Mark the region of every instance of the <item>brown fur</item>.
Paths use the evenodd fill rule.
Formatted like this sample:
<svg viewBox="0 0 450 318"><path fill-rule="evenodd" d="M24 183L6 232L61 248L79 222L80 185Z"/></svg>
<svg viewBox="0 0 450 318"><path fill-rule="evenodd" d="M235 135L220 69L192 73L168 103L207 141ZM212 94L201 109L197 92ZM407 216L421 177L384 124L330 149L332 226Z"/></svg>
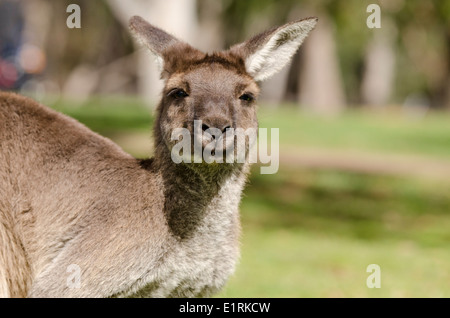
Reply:
<svg viewBox="0 0 450 318"><path fill-rule="evenodd" d="M0 297L120 297L124 296L151 297L207 296L219 290L233 271L239 255L238 241L240 232L238 206L249 168L249 163L199 164L189 163L174 164L169 153L174 144L169 135L175 128L183 127L193 131L193 121L200 119L212 127L257 128L256 102L239 99L242 94L258 95L259 88L246 69L246 58L259 47L253 42L228 51L209 54L202 53L135 16L131 21L131 28L151 51L163 61L161 73L166 82L155 123L155 157L147 160L136 160L109 140L93 132L78 122L25 97L10 93L0 93ZM72 264L80 269L80 286L74 288L69 282ZM176 99L170 92L175 89L183 89L188 96Z"/></svg>

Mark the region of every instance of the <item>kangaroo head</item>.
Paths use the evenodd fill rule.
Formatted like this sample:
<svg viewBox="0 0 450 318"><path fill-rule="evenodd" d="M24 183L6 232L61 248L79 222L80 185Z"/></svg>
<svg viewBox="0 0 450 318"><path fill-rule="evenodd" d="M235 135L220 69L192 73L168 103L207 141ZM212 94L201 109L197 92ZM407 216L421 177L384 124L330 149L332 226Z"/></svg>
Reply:
<svg viewBox="0 0 450 318"><path fill-rule="evenodd" d="M256 110L256 103L259 92L258 82L269 78L287 64L308 34L316 26L317 18L309 18L289 23L257 35L245 42L232 46L229 50L208 54L200 51L140 18L136 16L130 19L130 29L138 39L155 57L165 83L160 104L158 108L155 129L156 142L164 145L170 151L178 140L172 140L174 129L183 128L189 131L192 142L191 148L194 152L195 141L204 149L214 139L223 134L223 142L226 147L233 142L233 138L227 138L226 132L232 128L247 131L250 127L256 131L258 126Z"/></svg>

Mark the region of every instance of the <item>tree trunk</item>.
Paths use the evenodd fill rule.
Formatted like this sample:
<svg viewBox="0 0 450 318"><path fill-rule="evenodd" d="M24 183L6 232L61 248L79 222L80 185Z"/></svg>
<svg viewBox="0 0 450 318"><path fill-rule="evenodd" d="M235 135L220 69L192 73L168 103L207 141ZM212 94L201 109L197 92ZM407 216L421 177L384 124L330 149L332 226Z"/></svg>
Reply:
<svg viewBox="0 0 450 318"><path fill-rule="evenodd" d="M322 15L316 28L306 40L302 48L302 58L300 71L299 90L298 100L302 106L315 112L326 115L332 115L342 110L345 106L345 95L339 66L339 62L333 32L333 27L326 15Z"/></svg>
<svg viewBox="0 0 450 318"><path fill-rule="evenodd" d="M195 38L197 27L196 0L136 0L132 1L112 0L107 1L116 17L128 28L128 20L134 15L138 15L150 22L150 23L167 31L182 40L195 45ZM138 51L137 58L138 92L145 102L150 107L154 107L159 99L163 84L160 79L160 75L155 62L147 50L139 46Z"/></svg>
<svg viewBox="0 0 450 318"><path fill-rule="evenodd" d="M365 67L362 80L361 89L361 96L363 104L378 107L388 104L392 93L395 71L395 54L393 46L393 39L390 32L382 29L374 31L374 36L368 46L365 58ZM382 26L386 29L386 23Z"/></svg>

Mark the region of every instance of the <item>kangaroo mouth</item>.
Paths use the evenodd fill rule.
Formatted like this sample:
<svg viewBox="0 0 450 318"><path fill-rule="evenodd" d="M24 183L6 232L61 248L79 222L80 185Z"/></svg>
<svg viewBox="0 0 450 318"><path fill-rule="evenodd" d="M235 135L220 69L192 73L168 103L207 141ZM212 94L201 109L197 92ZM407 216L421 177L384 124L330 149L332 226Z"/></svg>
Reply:
<svg viewBox="0 0 450 318"><path fill-rule="evenodd" d="M178 131L183 137L176 136L176 133L172 132L172 143L171 152L172 160L176 163L182 162L187 163L245 163L250 148L252 144L256 139L256 133L248 135L250 133L241 129L229 129L225 132L215 131L212 129L203 130L199 129L191 131L185 128Z"/></svg>
<svg viewBox="0 0 450 318"><path fill-rule="evenodd" d="M200 149L201 150L203 162L204 161L208 163L212 161L219 162L225 162L228 157L232 154L234 155L235 148L234 135L230 134L211 134L207 132L203 132L200 136L194 135L194 150L197 150L197 155Z"/></svg>

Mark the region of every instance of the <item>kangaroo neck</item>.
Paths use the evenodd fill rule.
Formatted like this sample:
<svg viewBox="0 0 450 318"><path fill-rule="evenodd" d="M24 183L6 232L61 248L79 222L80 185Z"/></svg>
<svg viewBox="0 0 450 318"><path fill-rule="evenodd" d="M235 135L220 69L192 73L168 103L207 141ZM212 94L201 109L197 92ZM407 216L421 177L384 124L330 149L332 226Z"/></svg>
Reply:
<svg viewBox="0 0 450 318"><path fill-rule="evenodd" d="M157 152L161 157L154 157L160 168L164 190L164 212L167 223L173 235L180 240L188 239L194 235L196 230L206 219L213 220L215 213L220 213L224 205L237 206L240 199L240 194L242 190L247 169L245 164L230 164L182 163L176 164L171 160L169 151L165 148ZM233 193L233 195L228 195L228 193ZM224 196L223 192L227 192Z"/></svg>

